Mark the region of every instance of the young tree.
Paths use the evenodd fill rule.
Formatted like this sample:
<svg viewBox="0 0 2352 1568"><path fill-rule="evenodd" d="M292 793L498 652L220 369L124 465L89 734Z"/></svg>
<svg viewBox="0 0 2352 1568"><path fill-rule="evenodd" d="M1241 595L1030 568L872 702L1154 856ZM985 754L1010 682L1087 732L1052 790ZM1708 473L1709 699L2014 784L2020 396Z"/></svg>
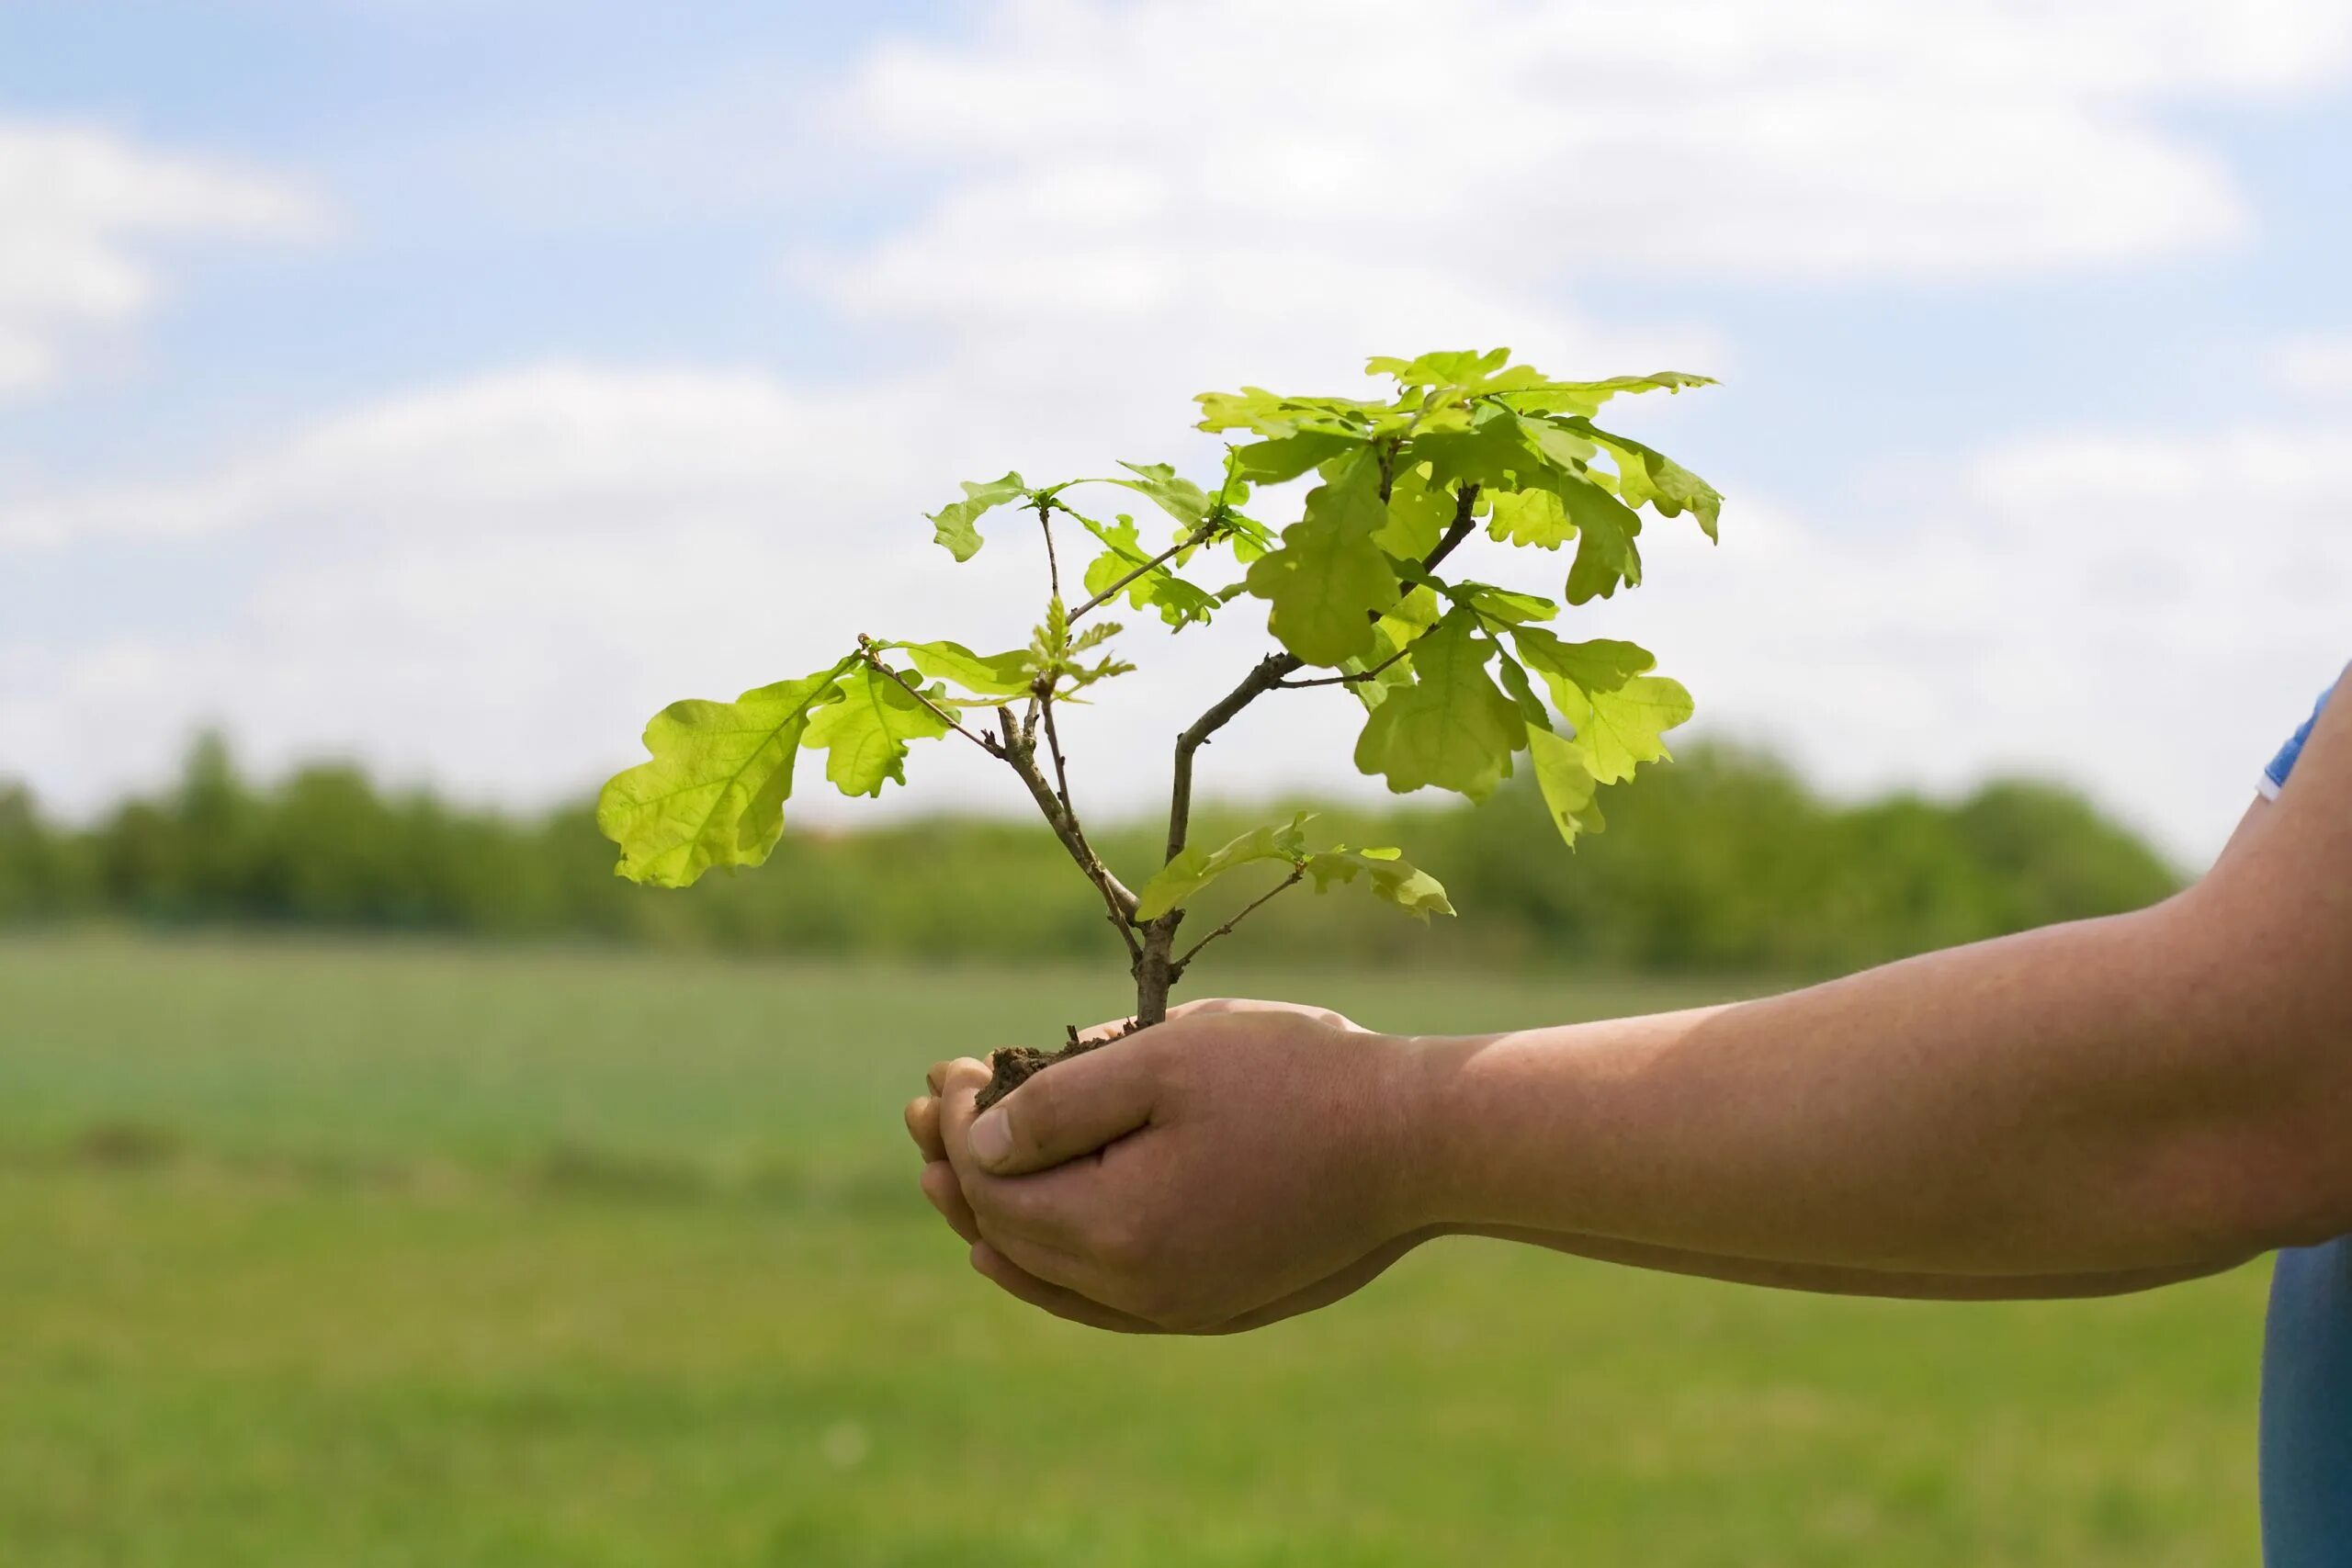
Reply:
<svg viewBox="0 0 2352 1568"><path fill-rule="evenodd" d="M652 759L611 779L599 797L598 826L621 847L620 875L681 888L711 868L759 865L777 843L800 750L824 750L826 777L845 794L878 795L917 742L956 735L1009 767L1094 891L1127 954L1136 994L1134 1028L1159 1022L1189 964L1269 900L1296 885L1359 884L1418 917L1453 912L1440 884L1387 847L1314 846L1306 816L1205 849L1190 841L1196 753L1249 705L1280 691L1343 686L1368 712L1353 761L1399 794L1434 786L1483 801L1525 752L1563 839L1602 828L1595 792L1668 755L1661 736L1690 716L1690 697L1636 644L1564 640L1547 626L1561 612L1553 598L1440 572L1480 526L1496 542L1573 553L1562 592L1573 605L1640 583L1642 510L1692 518L1713 538L1722 497L1663 453L1592 423L1612 397L1713 384L1676 372L1589 382L1553 381L1499 351L1372 359L1367 372L1394 381L1394 396L1372 400L1281 396L1257 389L1202 395L1202 430L1242 433L1213 492L1159 465L1123 464L1124 476L1036 486L1014 473L979 484L933 517L937 542L963 561L982 547L981 521L1004 509L1033 514L1043 537L1049 597L1028 646L985 656L956 644L865 637L825 671L749 691L733 702L681 701L655 716L643 737ZM1245 595L1265 602L1275 649L1175 739L1164 863L1134 888L1096 853L1072 800L1056 707L1132 668L1109 649L1123 628L1101 614L1119 603L1178 627L1206 622ZM1218 877L1260 863L1283 869L1272 889L1188 946L1178 942L1188 907ZM1174 521L1171 543L1154 548L1129 514L1101 522L1068 499L1091 483L1141 494ZM1312 475L1300 519L1277 532L1244 513L1254 493ZM1076 531L1099 548L1067 592L1060 561ZM1243 571L1214 587L1193 575L1223 554Z"/></svg>

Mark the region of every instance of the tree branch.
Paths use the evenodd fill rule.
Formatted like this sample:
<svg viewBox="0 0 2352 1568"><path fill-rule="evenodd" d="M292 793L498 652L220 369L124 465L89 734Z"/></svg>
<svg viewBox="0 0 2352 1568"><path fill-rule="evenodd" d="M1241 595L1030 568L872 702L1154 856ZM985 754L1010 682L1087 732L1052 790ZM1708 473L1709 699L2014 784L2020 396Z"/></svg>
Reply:
<svg viewBox="0 0 2352 1568"><path fill-rule="evenodd" d="M1068 810L1052 784L1036 766L1035 744L1021 734L1009 708L999 707L999 717L1003 738L995 750L1010 764L1030 792L1035 804L1071 857L1102 894L1114 927L1119 931L1133 957L1140 958L1143 951L1132 930L1137 899L1091 849L1074 814Z"/></svg>
<svg viewBox="0 0 2352 1568"><path fill-rule="evenodd" d="M934 702L880 659L870 637L861 634L858 639L861 658L873 669L893 682L953 729L993 755L1001 754L994 741L966 728L950 713Z"/></svg>
<svg viewBox="0 0 2352 1568"><path fill-rule="evenodd" d="M1040 694L1041 711L1050 755L1054 767L1056 793L1065 812L1075 828L1078 821L1069 785L1065 763L1053 715L1053 697L1050 690Z"/></svg>
<svg viewBox="0 0 2352 1568"><path fill-rule="evenodd" d="M1306 875L1305 867L1295 867L1289 877L1250 904L1188 950L1173 965L1174 974L1180 976L1202 950L1219 938L1230 933L1249 916L1283 892L1300 883Z"/></svg>
<svg viewBox="0 0 2352 1568"><path fill-rule="evenodd" d="M1049 578L1053 598L1061 599L1061 592L1057 555L1050 523L1050 514L1054 504L1050 498L1038 501L1036 510L1044 537L1049 570Z"/></svg>
<svg viewBox="0 0 2352 1568"><path fill-rule="evenodd" d="M1360 683L1375 678L1408 655L1419 639L1416 637L1374 666L1358 672L1300 681L1287 680L1277 682L1282 689L1294 690L1332 685Z"/></svg>
<svg viewBox="0 0 2352 1568"><path fill-rule="evenodd" d="M1161 567L1177 556L1206 541L1216 532L1213 525L1204 523L1178 543L1120 578L1103 591L1069 613L1069 619L1072 624L1109 601L1138 579Z"/></svg>
<svg viewBox="0 0 2352 1568"><path fill-rule="evenodd" d="M1196 753L1201 746L1258 697L1286 683L1287 678L1306 667L1305 661L1285 651L1262 658L1239 684L1178 737L1173 761L1166 859L1172 861L1188 844ZM1181 908L1145 925L1145 942L1137 962L1138 1022L1146 1027L1164 1019L1168 994L1182 964L1172 958L1174 934L1185 913ZM1477 486L1464 484L1457 494L1455 519L1434 549L1419 564L1425 574L1445 560L1472 533ZM1383 451L1381 500L1388 501L1394 452Z"/></svg>
<svg viewBox="0 0 2352 1568"><path fill-rule="evenodd" d="M1285 677L1305 667L1304 661L1285 652L1265 657L1234 690L1207 711L1177 739L1173 773L1167 856L1170 861L1183 851L1188 838L1194 755L1202 745L1259 696L1275 688Z"/></svg>
<svg viewBox="0 0 2352 1568"><path fill-rule="evenodd" d="M1200 746L1257 697L1272 690L1293 684L1287 678L1306 667L1304 661L1287 653L1268 656L1229 694L1178 738L1172 779L1167 858L1172 860L1188 841L1194 757ZM1425 573L1442 562L1467 538L1476 526L1473 513L1479 487L1465 483L1458 492L1455 519L1436 547L1419 564ZM1295 683L1301 686L1343 682L1327 679Z"/></svg>
<svg viewBox="0 0 2352 1568"><path fill-rule="evenodd" d="M1422 572L1430 571L1444 561L1469 536L1475 527L1473 511L1480 489L1476 484L1464 484L1458 492L1455 518L1438 546L1419 563Z"/></svg>

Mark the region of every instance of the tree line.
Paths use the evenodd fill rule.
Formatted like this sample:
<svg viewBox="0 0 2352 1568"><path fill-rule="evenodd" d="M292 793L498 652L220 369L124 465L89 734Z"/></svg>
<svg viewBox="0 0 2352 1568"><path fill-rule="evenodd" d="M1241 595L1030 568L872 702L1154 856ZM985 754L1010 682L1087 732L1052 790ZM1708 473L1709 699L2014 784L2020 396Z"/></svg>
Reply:
<svg viewBox="0 0 2352 1568"><path fill-rule="evenodd" d="M752 953L1011 960L1125 960L1094 897L1051 840L1029 823L942 816L844 833L790 829L766 867L670 894L621 883L585 802L528 816L460 807L423 791L390 792L354 766L317 763L266 783L247 776L218 737L196 744L173 787L121 802L87 827L57 823L24 788L0 784L0 927L108 919L166 927L295 928L615 941ZM1768 754L1710 744L1604 795L1608 829L1565 852L1523 778L1484 807L1327 807L1320 828L1354 844L1397 842L1444 882L1462 916L1424 928L1352 890L1291 892L1253 918L1257 951L1301 961L1828 973L2034 926L2138 908L2175 891L2179 876L2151 847L2071 790L2041 782L1996 781L1952 801L1900 794L1856 804L1832 802ZM1107 860L1139 884L1154 865L1159 826L1138 820L1097 835ZM1221 806L1201 811L1193 836L1212 843L1278 814Z"/></svg>

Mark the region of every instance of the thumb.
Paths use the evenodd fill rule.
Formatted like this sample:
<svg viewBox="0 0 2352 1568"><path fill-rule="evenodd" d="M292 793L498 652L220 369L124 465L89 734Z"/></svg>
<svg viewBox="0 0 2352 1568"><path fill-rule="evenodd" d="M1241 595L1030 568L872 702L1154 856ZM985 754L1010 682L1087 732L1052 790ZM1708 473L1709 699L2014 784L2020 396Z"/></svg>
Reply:
<svg viewBox="0 0 2352 1568"><path fill-rule="evenodd" d="M1110 1046L1064 1061L1029 1078L971 1125L968 1146L976 1162L991 1175L1014 1176L1043 1170L1095 1151L1146 1124L1151 1119L1156 1086L1146 1052Z"/></svg>

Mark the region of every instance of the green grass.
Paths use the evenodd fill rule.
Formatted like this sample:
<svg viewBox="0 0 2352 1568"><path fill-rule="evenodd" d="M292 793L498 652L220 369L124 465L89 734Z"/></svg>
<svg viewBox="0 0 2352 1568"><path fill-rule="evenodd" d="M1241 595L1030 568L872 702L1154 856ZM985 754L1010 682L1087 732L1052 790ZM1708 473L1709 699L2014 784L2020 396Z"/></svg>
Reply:
<svg viewBox="0 0 2352 1568"><path fill-rule="evenodd" d="M1442 1244L1338 1309L1238 1340L1134 1342L1069 1328L992 1294L917 1198L896 1111L928 1061L1115 1011L1117 987L1102 976L725 964L633 955L81 940L0 944L0 1562L35 1564L524 1564L1094 1565L2205 1563L2250 1561L2258 1271L2120 1303L1966 1308L1815 1300L1624 1273L1491 1244ZM1378 1025L1465 1028L1673 1004L1695 994L1653 987L1295 975L1227 983L1331 1001Z"/></svg>

